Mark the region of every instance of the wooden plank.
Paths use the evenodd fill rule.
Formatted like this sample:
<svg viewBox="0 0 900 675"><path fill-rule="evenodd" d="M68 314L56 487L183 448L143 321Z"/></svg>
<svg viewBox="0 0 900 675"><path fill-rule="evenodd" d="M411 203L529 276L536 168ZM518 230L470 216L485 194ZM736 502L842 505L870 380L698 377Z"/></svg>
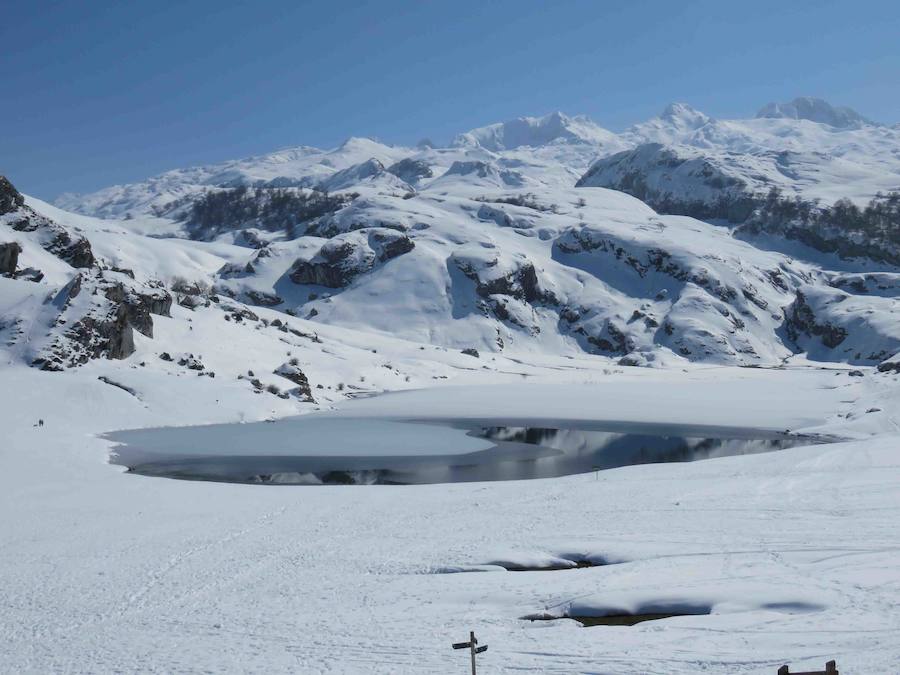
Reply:
<svg viewBox="0 0 900 675"><path fill-rule="evenodd" d="M475 651L476 654L481 653L487 651L488 647L487 645L483 645L483 646L476 648Z"/></svg>
<svg viewBox="0 0 900 675"><path fill-rule="evenodd" d="M463 642L459 643L453 643L452 646L453 649L466 649L471 647L472 646L471 642Z"/></svg>
<svg viewBox="0 0 900 675"><path fill-rule="evenodd" d="M833 660L826 663L825 670L823 671L810 671L794 672L790 671L788 665L784 665L779 668L776 675L839 675L839 672L836 667L836 662Z"/></svg>

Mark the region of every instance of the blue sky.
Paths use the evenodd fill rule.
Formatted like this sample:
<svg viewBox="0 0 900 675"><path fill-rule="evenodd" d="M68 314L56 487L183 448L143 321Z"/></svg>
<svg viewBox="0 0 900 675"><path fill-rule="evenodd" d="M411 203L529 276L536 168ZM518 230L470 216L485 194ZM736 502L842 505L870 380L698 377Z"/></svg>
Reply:
<svg viewBox="0 0 900 675"><path fill-rule="evenodd" d="M116 183L131 182L167 169L257 154L292 145L334 146L350 135L372 136L389 143L413 143L425 136L444 142L460 131L526 114L537 115L556 110L589 116L614 131L657 114L669 101L683 101L718 117L750 116L766 102L810 94L853 107L873 120L900 122L900 9L896 2L769 2L690 2L516 1L234 2L187 0L179 2L32 1L5 4L0 31L0 168L21 190L49 200L64 191L88 191Z"/></svg>

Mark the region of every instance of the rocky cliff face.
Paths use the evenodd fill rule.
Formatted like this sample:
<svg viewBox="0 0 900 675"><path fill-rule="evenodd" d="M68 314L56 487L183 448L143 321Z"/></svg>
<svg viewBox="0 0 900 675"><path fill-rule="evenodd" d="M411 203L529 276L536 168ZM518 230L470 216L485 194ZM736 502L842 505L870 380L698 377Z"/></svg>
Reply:
<svg viewBox="0 0 900 675"><path fill-rule="evenodd" d="M90 360L99 358L118 359L128 358L134 351L134 329L147 337L153 337L153 324L150 314L169 315L172 298L163 288L139 284L123 273L104 271L95 268L80 272L57 295L53 303L61 308L52 323L50 338L33 361L33 365L46 370L58 370L83 364Z"/></svg>
<svg viewBox="0 0 900 675"><path fill-rule="evenodd" d="M20 329L14 339L31 348L31 364L46 370L58 370L79 365L96 358L123 359L135 352L133 330L153 338L153 315L169 316L172 298L159 281L136 281L131 271L115 269L95 257L89 241L84 235L33 210L7 179L0 179L0 234L6 227L18 240L0 245L0 274L17 279L16 283L41 282L43 274L40 270L18 268L20 254L26 254L33 260L37 258L54 269L54 278L67 278L68 282L56 290L48 286L49 296L30 316L13 318ZM30 325L30 332L20 330Z"/></svg>
<svg viewBox="0 0 900 675"><path fill-rule="evenodd" d="M24 197L19 193L8 179L4 176L0 176L0 215L4 215L12 212L20 208L24 205Z"/></svg>
<svg viewBox="0 0 900 675"><path fill-rule="evenodd" d="M42 248L65 261L73 267L80 268L88 268L96 263L89 241L84 237L37 213L24 203L24 198L5 177L0 177L0 226L6 226L17 232L28 233Z"/></svg>
<svg viewBox="0 0 900 675"><path fill-rule="evenodd" d="M23 248L16 242L10 242L8 243L0 243L0 275L13 276L17 270L18 257Z"/></svg>

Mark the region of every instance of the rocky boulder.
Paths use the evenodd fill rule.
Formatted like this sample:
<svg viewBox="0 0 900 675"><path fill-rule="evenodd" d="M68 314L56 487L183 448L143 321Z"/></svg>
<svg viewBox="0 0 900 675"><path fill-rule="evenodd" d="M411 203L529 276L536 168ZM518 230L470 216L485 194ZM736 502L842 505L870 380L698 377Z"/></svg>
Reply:
<svg viewBox="0 0 900 675"><path fill-rule="evenodd" d="M16 242L10 242L8 243L0 243L0 275L12 276L15 275L19 255L22 251L22 247Z"/></svg>
<svg viewBox="0 0 900 675"><path fill-rule="evenodd" d="M290 381L297 386L291 392L301 400L307 402L316 403L307 377L299 367L298 362L293 358L291 361L283 364L272 372Z"/></svg>
<svg viewBox="0 0 900 675"><path fill-rule="evenodd" d="M331 288L342 288L347 286L358 276L370 271L375 267L414 249L414 243L406 234L383 228L368 228L342 234L325 242L311 258L300 258L295 262L289 276L294 283L319 285Z"/></svg>

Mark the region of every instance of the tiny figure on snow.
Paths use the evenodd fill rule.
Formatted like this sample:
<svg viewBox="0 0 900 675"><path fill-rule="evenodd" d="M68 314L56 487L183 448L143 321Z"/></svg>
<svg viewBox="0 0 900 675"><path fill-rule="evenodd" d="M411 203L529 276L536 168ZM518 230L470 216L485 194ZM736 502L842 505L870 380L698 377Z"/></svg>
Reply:
<svg viewBox="0 0 900 675"><path fill-rule="evenodd" d="M38 424L39 427L43 427L44 426L44 422L43 419L39 419Z"/></svg>

